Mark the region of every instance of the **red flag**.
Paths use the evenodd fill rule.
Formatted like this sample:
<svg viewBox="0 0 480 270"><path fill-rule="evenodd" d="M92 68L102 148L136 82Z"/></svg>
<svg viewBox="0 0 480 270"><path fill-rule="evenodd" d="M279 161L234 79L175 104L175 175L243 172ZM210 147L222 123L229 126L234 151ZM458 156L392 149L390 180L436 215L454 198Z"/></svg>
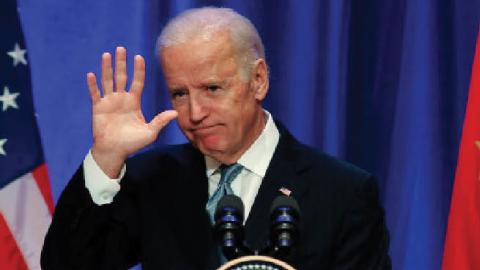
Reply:
<svg viewBox="0 0 480 270"><path fill-rule="evenodd" d="M480 31L477 37L477 44L473 67L468 99L458 160L453 191L443 258L443 270L467 270L480 269Z"/></svg>

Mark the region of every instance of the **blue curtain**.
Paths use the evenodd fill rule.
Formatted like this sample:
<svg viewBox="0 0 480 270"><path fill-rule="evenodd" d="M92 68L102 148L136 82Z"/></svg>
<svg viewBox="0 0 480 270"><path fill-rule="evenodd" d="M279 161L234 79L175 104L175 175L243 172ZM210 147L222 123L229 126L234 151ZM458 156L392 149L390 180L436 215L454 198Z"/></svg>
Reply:
<svg viewBox="0 0 480 270"><path fill-rule="evenodd" d="M374 173L378 178L391 236L391 255L395 269L440 269L447 216L476 37L480 20L480 0L376 0L354 1L341 0L263 1L145 1L94 0L72 1L48 0L38 1L18 0L30 59L35 104L47 162L49 166L54 196L58 197L69 178L79 165L91 144L90 103L85 83L85 73L89 71L99 72L100 55L104 51L113 51L116 45L127 46L130 63L135 53L145 55L147 65L147 80L143 98L143 108L147 118L170 107L155 52L156 35L169 19L186 8L209 5L231 7L252 20L263 37L271 73L271 89L264 106L302 141L360 166ZM174 123L161 135L156 144L175 143L186 141Z"/></svg>

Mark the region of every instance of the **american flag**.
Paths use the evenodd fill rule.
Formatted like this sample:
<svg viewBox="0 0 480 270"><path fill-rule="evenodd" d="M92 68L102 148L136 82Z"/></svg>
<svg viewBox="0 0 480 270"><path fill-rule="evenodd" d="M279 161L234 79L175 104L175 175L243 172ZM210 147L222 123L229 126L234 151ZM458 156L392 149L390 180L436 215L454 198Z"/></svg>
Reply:
<svg viewBox="0 0 480 270"><path fill-rule="evenodd" d="M3 0L0 12L0 153L0 269L10 270L31 269L40 269L40 254L44 237L49 226L53 209L53 204L47 170L44 160L33 104L28 55L20 24L15 0Z"/></svg>
<svg viewBox="0 0 480 270"><path fill-rule="evenodd" d="M282 193L282 194L286 196L290 196L291 194L291 190L290 190L287 188L283 187L278 190Z"/></svg>

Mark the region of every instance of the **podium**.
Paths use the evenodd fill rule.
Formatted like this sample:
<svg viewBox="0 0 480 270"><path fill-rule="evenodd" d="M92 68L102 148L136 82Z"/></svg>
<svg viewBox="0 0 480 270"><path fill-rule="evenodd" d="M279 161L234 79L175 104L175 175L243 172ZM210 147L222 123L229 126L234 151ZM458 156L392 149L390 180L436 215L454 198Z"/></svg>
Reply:
<svg viewBox="0 0 480 270"><path fill-rule="evenodd" d="M295 268L284 262L274 258L265 256L245 256L229 261L216 270L295 270Z"/></svg>

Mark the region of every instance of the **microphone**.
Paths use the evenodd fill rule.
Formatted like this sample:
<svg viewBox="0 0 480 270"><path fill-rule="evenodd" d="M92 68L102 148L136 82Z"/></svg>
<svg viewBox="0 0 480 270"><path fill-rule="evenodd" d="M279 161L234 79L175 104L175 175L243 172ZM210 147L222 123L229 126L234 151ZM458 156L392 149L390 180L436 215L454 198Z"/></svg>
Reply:
<svg viewBox="0 0 480 270"><path fill-rule="evenodd" d="M280 195L273 201L270 212L271 224L270 239L273 250L273 257L279 258L284 260L288 258L292 249L298 241L299 233L298 225L300 220L300 209L298 203L293 197L282 195Z"/></svg>
<svg viewBox="0 0 480 270"><path fill-rule="evenodd" d="M245 248L243 247L244 233L243 223L244 217L244 206L240 198L234 195L225 195L218 202L214 216L215 223L214 227L215 231L215 236L221 247L224 255L227 260L231 260L239 257Z"/></svg>

